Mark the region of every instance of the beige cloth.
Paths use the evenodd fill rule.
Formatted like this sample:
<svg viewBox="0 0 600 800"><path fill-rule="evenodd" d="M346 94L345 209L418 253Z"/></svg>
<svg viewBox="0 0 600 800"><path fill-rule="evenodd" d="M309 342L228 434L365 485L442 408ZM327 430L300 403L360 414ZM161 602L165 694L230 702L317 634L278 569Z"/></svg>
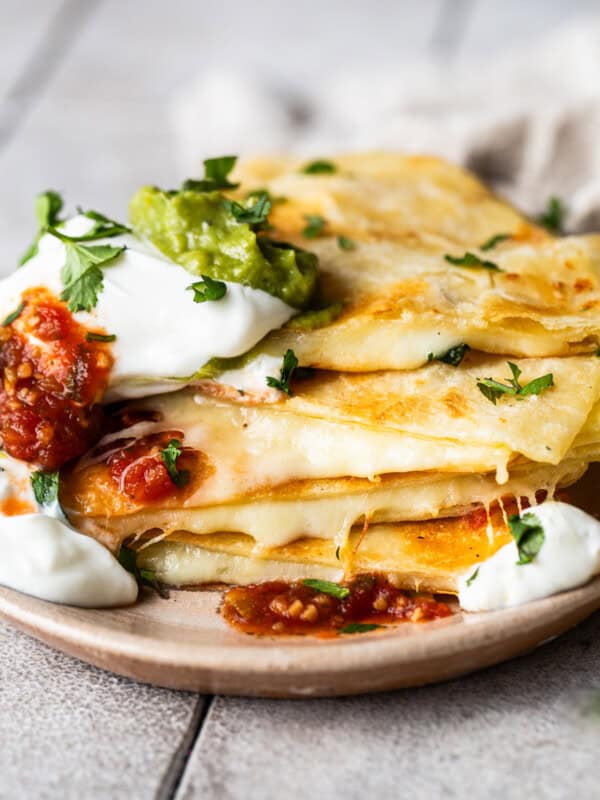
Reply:
<svg viewBox="0 0 600 800"><path fill-rule="evenodd" d="M172 110L184 172L198 171L202 157L230 152L242 154L281 151L324 156L340 150L387 148L410 152L436 153L468 166L532 216L542 211L550 194L561 196L567 208L566 228L577 231L600 229L600 18L581 22L488 63L462 61L454 64L412 63L391 71L353 74L352 67L341 64L339 72L312 87L305 97L290 96L253 77L219 71L207 72L177 98Z"/></svg>

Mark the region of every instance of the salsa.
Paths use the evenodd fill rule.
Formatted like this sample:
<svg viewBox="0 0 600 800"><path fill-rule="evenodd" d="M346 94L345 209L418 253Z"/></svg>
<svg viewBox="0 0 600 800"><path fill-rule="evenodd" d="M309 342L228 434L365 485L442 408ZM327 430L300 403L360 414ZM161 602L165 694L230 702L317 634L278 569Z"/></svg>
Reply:
<svg viewBox="0 0 600 800"><path fill-rule="evenodd" d="M234 627L246 633L274 635L291 634L309 634L321 636L364 632L378 627L401 622L425 622L450 616L452 612L447 603L437 599L433 595L400 589L384 575L359 575L347 582L329 585L338 588L336 594L345 596L339 597L312 587L301 581L289 583L282 581L267 582L229 589L225 594L222 611L225 620Z"/></svg>
<svg viewBox="0 0 600 800"><path fill-rule="evenodd" d="M105 343L86 340L87 329L76 321L65 305L44 288L34 288L23 293L21 305L0 325L0 435L4 449L15 458L34 463L48 470L56 469L85 451L98 439L102 420L100 402L106 389L113 360L109 346Z"/></svg>

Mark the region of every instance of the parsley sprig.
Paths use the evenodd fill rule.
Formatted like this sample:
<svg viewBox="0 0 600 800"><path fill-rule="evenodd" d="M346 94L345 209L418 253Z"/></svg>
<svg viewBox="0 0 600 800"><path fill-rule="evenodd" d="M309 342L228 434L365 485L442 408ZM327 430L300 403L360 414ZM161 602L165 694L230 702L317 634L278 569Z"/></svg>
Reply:
<svg viewBox="0 0 600 800"><path fill-rule="evenodd" d="M53 190L48 190L37 195L35 199L35 214L38 225L38 229L34 239L21 258L18 264L23 265L37 254L39 241L42 235L46 232L47 228L55 226L61 222L60 215L63 208L63 198L59 193Z"/></svg>
<svg viewBox="0 0 600 800"><path fill-rule="evenodd" d="M161 451L162 458L170 478L175 485L179 488L185 486L189 482L190 474L188 470L179 470L177 466L177 461L182 452L181 447L181 442L176 439L171 439L168 443L167 447Z"/></svg>
<svg viewBox="0 0 600 800"><path fill-rule="evenodd" d="M289 383L291 378L299 363L292 349L288 349L284 355L279 379L269 376L266 378L266 382L269 387L275 388L291 396L292 394Z"/></svg>
<svg viewBox="0 0 600 800"><path fill-rule="evenodd" d="M217 301L221 299L226 295L227 287L224 282L214 279L207 275L202 274L202 280L193 283L185 289L194 291L194 297L193 299L195 303L201 303L209 301Z"/></svg>
<svg viewBox="0 0 600 800"><path fill-rule="evenodd" d="M233 169L237 161L237 156L222 156L222 157L207 159L203 161L205 173L203 179L187 179L182 185L182 190L204 192L214 191L224 189L234 189L238 187L239 183L233 183L229 181L229 174Z"/></svg>
<svg viewBox="0 0 600 800"><path fill-rule="evenodd" d="M122 544L119 550L117 558L122 567L133 575L139 584L148 586L154 590L161 598L166 599L169 597L168 591L161 585L156 577L155 571L137 567L137 551Z"/></svg>
<svg viewBox="0 0 600 800"><path fill-rule="evenodd" d="M481 257L471 252L467 252L461 256L453 256L447 253L444 257L446 261L456 266L459 266L467 268L484 268L491 271L501 271L497 264L491 261L482 259Z"/></svg>
<svg viewBox="0 0 600 800"><path fill-rule="evenodd" d="M528 512L521 516L517 514L509 516L509 526L511 534L515 540L518 550L519 556L518 565L523 565L532 562L538 555L545 540L545 535L543 527L538 517L534 513Z"/></svg>
<svg viewBox="0 0 600 800"><path fill-rule="evenodd" d="M552 373L547 374L533 380L524 385L519 382L519 378L522 372L518 366L511 362L507 362L513 377L508 379L506 384L491 378L479 379L477 385L483 395L495 405L498 399L503 395L507 395L515 397L519 400L528 395L539 395L543 391L553 386L554 382Z"/></svg>

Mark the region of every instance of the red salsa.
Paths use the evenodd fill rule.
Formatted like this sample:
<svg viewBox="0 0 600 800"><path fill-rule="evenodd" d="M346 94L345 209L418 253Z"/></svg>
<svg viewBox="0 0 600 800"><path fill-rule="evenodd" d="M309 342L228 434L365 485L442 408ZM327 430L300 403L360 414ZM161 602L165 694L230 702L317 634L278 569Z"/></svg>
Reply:
<svg viewBox="0 0 600 800"><path fill-rule="evenodd" d="M100 432L102 417L100 402L106 389L113 360L107 343L86 340L87 329L74 319L67 306L42 287L23 292L21 305L0 325L0 435L4 449L15 458L38 464L45 469L55 469L82 453L96 441Z"/></svg>
<svg viewBox="0 0 600 800"><path fill-rule="evenodd" d="M447 603L436 599L433 595L404 590L397 587L384 575L358 575L347 583L335 584L321 582L321 588L328 588L338 596L312 587L301 581L291 583L276 581L229 589L225 595L222 610L223 616L230 625L246 633L269 635L288 634L310 634L322 636L365 632L378 627L405 621L414 622L430 621L450 616L452 612Z"/></svg>

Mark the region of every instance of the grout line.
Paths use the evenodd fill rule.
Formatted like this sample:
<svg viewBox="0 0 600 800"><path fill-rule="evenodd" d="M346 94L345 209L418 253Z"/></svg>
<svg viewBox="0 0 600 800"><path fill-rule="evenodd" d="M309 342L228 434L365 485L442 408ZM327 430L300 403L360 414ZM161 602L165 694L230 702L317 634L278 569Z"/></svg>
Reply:
<svg viewBox="0 0 600 800"><path fill-rule="evenodd" d="M215 698L213 695L199 697L187 729L179 745L173 755L155 796L155 800L174 800L182 781L191 754L199 737Z"/></svg>
<svg viewBox="0 0 600 800"><path fill-rule="evenodd" d="M102 0L64 0L52 18L39 44L4 97L0 114L0 151L8 145L54 75L86 21Z"/></svg>
<svg viewBox="0 0 600 800"><path fill-rule="evenodd" d="M430 40L429 47L435 57L446 62L453 60L457 54L465 34L468 22L474 11L476 0L443 0Z"/></svg>

